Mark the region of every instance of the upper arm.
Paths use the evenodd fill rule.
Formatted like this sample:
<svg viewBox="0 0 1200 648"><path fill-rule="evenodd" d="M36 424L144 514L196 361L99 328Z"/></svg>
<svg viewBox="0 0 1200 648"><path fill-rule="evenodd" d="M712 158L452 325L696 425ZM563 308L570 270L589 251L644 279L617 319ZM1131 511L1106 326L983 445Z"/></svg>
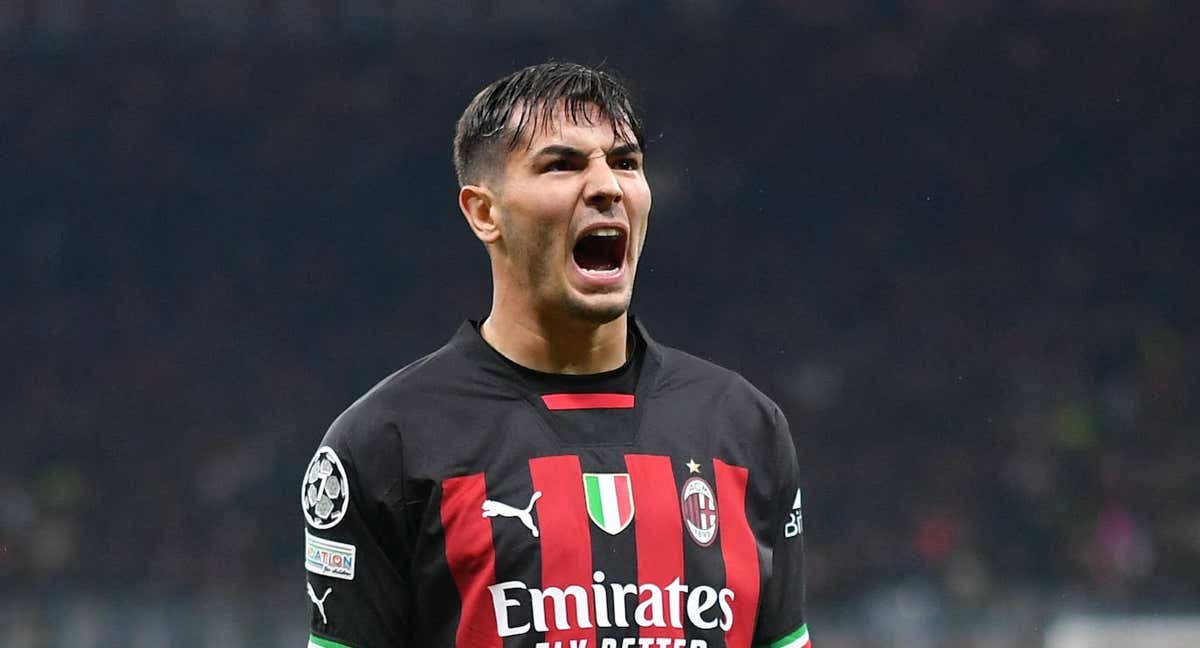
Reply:
<svg viewBox="0 0 1200 648"><path fill-rule="evenodd" d="M399 541L404 527L403 507L392 500L397 497L395 486L401 478L402 457L399 439L387 425L381 425L359 413L349 412L333 424L304 471L301 487L301 504L304 520L306 586L310 618L310 644L325 648L367 648L405 645L410 594L405 543Z"/></svg>
<svg viewBox="0 0 1200 648"><path fill-rule="evenodd" d="M798 459L787 422L782 413L775 407L774 424L774 438L776 455L779 459L778 478L779 482L773 504L773 519L769 542L771 558L766 567L758 620L754 640L755 646L770 646L774 648L800 648L808 645L807 630L805 623L804 561L801 476Z"/></svg>

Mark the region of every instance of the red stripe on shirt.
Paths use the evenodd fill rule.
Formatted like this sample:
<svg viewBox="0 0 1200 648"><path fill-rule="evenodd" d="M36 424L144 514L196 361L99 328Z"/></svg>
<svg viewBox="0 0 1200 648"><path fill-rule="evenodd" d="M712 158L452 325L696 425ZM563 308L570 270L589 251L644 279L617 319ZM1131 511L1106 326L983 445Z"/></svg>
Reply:
<svg viewBox="0 0 1200 648"><path fill-rule="evenodd" d="M551 587L565 588L576 584L587 594L585 618L590 618L594 603L591 599L592 559L590 532L582 474L578 457L571 455L531 458L529 465L534 490L543 494L536 504L542 567L541 590ZM587 639L587 646L597 646L595 628L581 628L578 623L574 597L566 596L566 618L561 620L571 629L561 630L557 627L555 610L551 598L546 599L545 609L547 629L544 640L552 645L558 640L566 647L570 640Z"/></svg>
<svg viewBox="0 0 1200 648"><path fill-rule="evenodd" d="M441 516L445 537L446 559L460 595L461 617L456 636L456 646L466 647L502 648L503 643L498 634L491 596L487 588L495 582L495 554L491 524L481 513L486 494L486 483L482 473L446 479L442 484Z"/></svg>
<svg viewBox="0 0 1200 648"><path fill-rule="evenodd" d="M746 515L745 505L748 477L748 469L727 464L715 458L713 464L716 481L718 516L718 526L722 535L720 543L726 572L726 585L735 595L731 605L733 612L733 624L726 632L726 645L730 648L749 648L756 620L760 586L759 563L756 542Z"/></svg>
<svg viewBox="0 0 1200 648"><path fill-rule="evenodd" d="M614 478L619 519L622 521L630 519L632 513L631 509L635 503L627 496L630 492L629 476L625 475L615 475Z"/></svg>
<svg viewBox="0 0 1200 648"><path fill-rule="evenodd" d="M635 396L631 394L607 393L564 393L560 394L546 394L541 397L548 410L610 409L629 409L635 407Z"/></svg>
<svg viewBox="0 0 1200 648"><path fill-rule="evenodd" d="M625 460L633 486L637 567L637 577L640 584L652 583L666 591L666 587L676 580L684 580L683 531L676 484L669 457L649 455L626 455ZM668 601L664 615L668 628L642 627L639 637L683 639L683 626L687 619L686 600L679 602L677 611ZM638 598L643 601L651 595L647 592Z"/></svg>

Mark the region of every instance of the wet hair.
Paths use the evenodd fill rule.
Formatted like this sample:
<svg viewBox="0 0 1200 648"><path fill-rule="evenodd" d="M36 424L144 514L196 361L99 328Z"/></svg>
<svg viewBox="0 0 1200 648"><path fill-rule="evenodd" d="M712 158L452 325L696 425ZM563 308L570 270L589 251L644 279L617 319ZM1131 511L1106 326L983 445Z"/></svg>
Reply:
<svg viewBox="0 0 1200 648"><path fill-rule="evenodd" d="M522 136L553 122L555 111L561 107L566 120L573 124L592 123L598 117L608 120L618 141L626 141L631 133L641 149L645 148L643 127L629 91L615 75L605 70L567 62L549 61L514 72L490 84L476 95L457 122L453 146L454 165L460 185L475 184L504 166L508 153L515 149ZM515 110L519 115L516 127L509 127Z"/></svg>

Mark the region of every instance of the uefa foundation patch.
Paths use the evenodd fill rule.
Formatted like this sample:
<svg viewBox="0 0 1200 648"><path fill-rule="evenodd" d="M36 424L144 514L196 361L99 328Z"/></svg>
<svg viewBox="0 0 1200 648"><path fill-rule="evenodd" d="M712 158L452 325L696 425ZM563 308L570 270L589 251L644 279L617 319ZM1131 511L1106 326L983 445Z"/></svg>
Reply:
<svg viewBox="0 0 1200 648"><path fill-rule="evenodd" d="M347 580L353 580L355 571L356 549L354 545L339 543L315 536L306 530L305 565L307 571L318 575Z"/></svg>

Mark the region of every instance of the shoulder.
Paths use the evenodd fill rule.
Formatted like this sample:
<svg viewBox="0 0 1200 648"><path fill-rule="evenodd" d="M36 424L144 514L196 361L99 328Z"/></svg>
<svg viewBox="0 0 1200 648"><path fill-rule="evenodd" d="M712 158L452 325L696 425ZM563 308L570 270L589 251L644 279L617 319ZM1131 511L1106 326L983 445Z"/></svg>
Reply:
<svg viewBox="0 0 1200 648"><path fill-rule="evenodd" d="M686 411L689 420L700 420L699 427L709 436L714 456L727 464L748 469L753 476L750 492L760 510L767 510L771 501L785 491L796 464L794 441L788 424L779 406L752 383L737 372L679 350L660 346L663 368L660 394L674 402L669 411L675 412Z"/></svg>
<svg viewBox="0 0 1200 648"><path fill-rule="evenodd" d="M383 436L397 435L404 421L439 411L445 399L452 398L472 381L471 364L448 344L396 371L383 379L356 400L334 420L326 435L325 442L360 448Z"/></svg>
<svg viewBox="0 0 1200 648"><path fill-rule="evenodd" d="M717 404L719 411L729 413L740 418L750 418L763 423L774 423L783 419L783 413L775 402L739 373L679 349L656 343L653 347L660 357L661 367L658 389L659 393L668 394L673 392L688 393L691 398L708 399Z"/></svg>
<svg viewBox="0 0 1200 648"><path fill-rule="evenodd" d="M790 427L780 407L757 387L737 372L682 351L659 345L663 365L661 385L662 393L669 398L676 398L683 407L701 412L705 426L713 438L714 455L728 464L748 469L753 475L749 493L758 504L758 510L770 510L771 503L784 496L788 488L794 489L797 462L795 444Z"/></svg>
<svg viewBox="0 0 1200 648"><path fill-rule="evenodd" d="M440 438L460 428L443 424L446 416L461 415L462 409L480 409L466 406L461 390L471 383L475 374L470 362L448 344L384 378L355 401L332 421L320 442L317 452L335 455L358 488L360 495L384 498L411 466L415 447L418 452L425 441L433 435Z"/></svg>
<svg viewBox="0 0 1200 648"><path fill-rule="evenodd" d="M716 447L723 448L722 454L726 460L737 465L757 466L774 479L778 479L784 463L794 462L794 442L791 430L781 408L769 397L739 373L681 350L655 343L653 348L661 364L657 396L675 401L676 407L703 412L704 424L716 438Z"/></svg>

